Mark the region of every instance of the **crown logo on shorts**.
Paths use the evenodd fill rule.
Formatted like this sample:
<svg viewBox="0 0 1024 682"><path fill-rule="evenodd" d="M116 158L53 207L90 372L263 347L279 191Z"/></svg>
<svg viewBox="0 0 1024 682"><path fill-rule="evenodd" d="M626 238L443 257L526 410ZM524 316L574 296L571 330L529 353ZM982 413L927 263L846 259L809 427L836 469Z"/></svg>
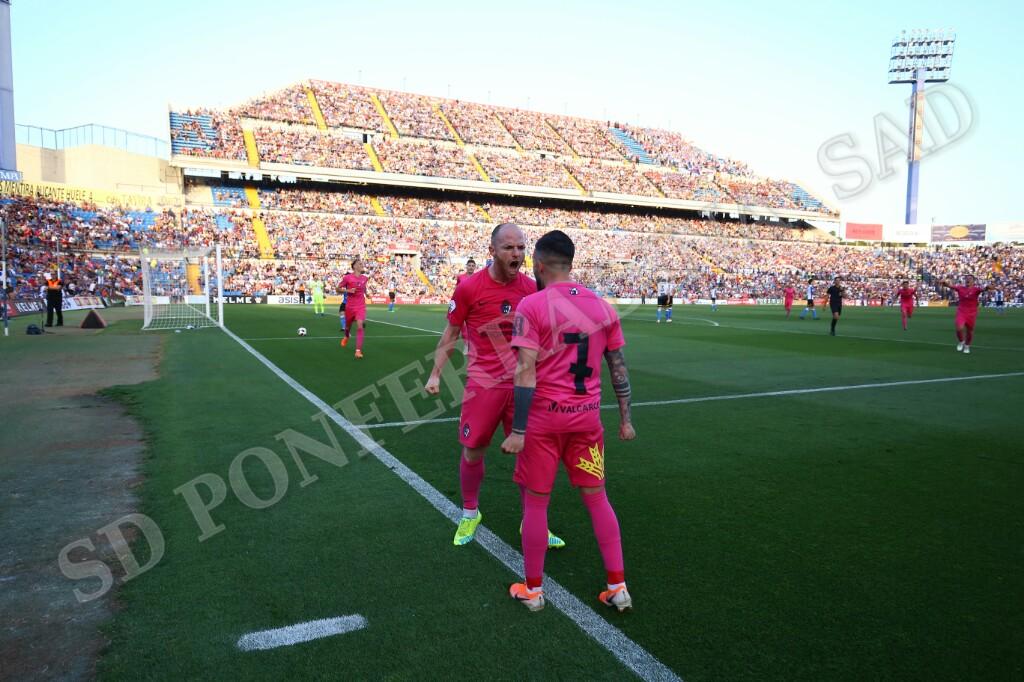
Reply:
<svg viewBox="0 0 1024 682"><path fill-rule="evenodd" d="M581 458L576 464L576 467L594 476L599 479L603 480L605 476L604 469L604 459L603 450L596 444L588 449L590 456L589 460Z"/></svg>

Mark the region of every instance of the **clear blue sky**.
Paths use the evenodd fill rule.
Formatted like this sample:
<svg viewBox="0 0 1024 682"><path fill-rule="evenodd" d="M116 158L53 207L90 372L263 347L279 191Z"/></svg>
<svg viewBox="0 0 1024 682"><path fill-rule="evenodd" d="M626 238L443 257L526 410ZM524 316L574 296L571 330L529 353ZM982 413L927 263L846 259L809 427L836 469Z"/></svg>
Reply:
<svg viewBox="0 0 1024 682"><path fill-rule="evenodd" d="M677 129L708 150L747 161L759 174L795 179L841 208L848 220L902 222L907 167L899 155L892 174L851 199L838 201L830 188L838 181L848 185L856 176L830 177L818 167L818 149L828 139L849 132L877 174L874 120L881 113L906 129L909 88L885 83L890 39L904 28L956 28L958 36L951 81L964 93L973 113L968 134L922 162L919 222L977 222L1024 219L1016 183L1024 146L1020 120L1024 96L1017 80L1024 71L1020 37L1024 22L1024 2L717 2L460 2L382 2L177 0L170 2L14 0L12 9L16 120L21 123L60 128L94 122L166 138L166 105L229 105L304 78L319 78L613 120ZM955 129L954 110L947 108L942 119Z"/></svg>

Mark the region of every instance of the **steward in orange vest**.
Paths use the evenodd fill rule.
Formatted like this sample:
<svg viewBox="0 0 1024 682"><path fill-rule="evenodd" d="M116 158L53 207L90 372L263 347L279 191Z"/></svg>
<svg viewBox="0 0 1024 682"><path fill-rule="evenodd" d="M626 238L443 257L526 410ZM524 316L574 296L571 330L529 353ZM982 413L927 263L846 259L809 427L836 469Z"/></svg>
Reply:
<svg viewBox="0 0 1024 682"><path fill-rule="evenodd" d="M62 295L63 281L59 279L56 273L52 273L46 280L46 306L47 310L46 327L53 327L53 316L55 311L57 316L57 326L63 326L62 299Z"/></svg>

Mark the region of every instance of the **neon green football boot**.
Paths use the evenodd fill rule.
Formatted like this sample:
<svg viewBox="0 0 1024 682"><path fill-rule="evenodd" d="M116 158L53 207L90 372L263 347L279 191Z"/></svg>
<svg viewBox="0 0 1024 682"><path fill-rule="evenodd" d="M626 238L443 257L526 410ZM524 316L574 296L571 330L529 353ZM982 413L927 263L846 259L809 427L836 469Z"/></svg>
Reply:
<svg viewBox="0 0 1024 682"><path fill-rule="evenodd" d="M460 521L452 543L456 546L466 545L471 542L475 537L476 530L482 519L482 514L478 509L476 517L470 518L463 516Z"/></svg>

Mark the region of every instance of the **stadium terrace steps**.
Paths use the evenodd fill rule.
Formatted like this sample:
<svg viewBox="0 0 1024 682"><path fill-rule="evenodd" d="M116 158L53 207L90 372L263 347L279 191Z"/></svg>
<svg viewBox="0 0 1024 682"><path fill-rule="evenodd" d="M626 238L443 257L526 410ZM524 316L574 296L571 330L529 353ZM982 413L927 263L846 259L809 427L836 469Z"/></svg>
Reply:
<svg viewBox="0 0 1024 682"><path fill-rule="evenodd" d="M792 198L810 210L819 210L825 207L820 200L816 198L805 190L800 185L793 184L793 189Z"/></svg>
<svg viewBox="0 0 1024 682"><path fill-rule="evenodd" d="M565 137L563 137L556 127L550 123L547 119L543 119L545 124L550 130L570 151L574 159L579 159L580 157L579 153L572 146Z"/></svg>
<svg viewBox="0 0 1024 682"><path fill-rule="evenodd" d="M516 151L520 153L521 155L525 153L523 148L518 140L505 124L504 122L497 113L493 113L495 118L499 124L505 131L513 141Z"/></svg>
<svg viewBox="0 0 1024 682"><path fill-rule="evenodd" d="M250 206L253 210L259 211L261 208L261 203L257 189L253 187L245 187L244 194Z"/></svg>
<svg viewBox="0 0 1024 682"><path fill-rule="evenodd" d="M376 172L385 172L376 151L370 142L364 143L364 147L369 157L373 167Z"/></svg>
<svg viewBox="0 0 1024 682"><path fill-rule="evenodd" d="M382 205L378 197L371 196L367 198L374 212L378 216L386 216L387 214Z"/></svg>
<svg viewBox="0 0 1024 682"><path fill-rule="evenodd" d="M640 163L655 165L657 164L640 143L628 133L618 128L609 128L609 130L614 139L621 143L627 149L631 155L635 156Z"/></svg>
<svg viewBox="0 0 1024 682"><path fill-rule="evenodd" d="M569 169L566 165L561 165L570 179L573 183L579 190L582 195L587 195L589 194L587 190Z"/></svg>
<svg viewBox="0 0 1024 682"><path fill-rule="evenodd" d="M470 161L483 180L483 181L488 182L493 182L483 167L473 154L467 152L467 156Z"/></svg>
<svg viewBox="0 0 1024 682"><path fill-rule="evenodd" d="M309 86L303 86L310 105L314 120L318 129L324 131L328 128L321 109L313 91Z"/></svg>
<svg viewBox="0 0 1024 682"><path fill-rule="evenodd" d="M247 129L243 129L243 136L248 163L252 168L258 168L260 163L257 145L252 130Z"/></svg>
<svg viewBox="0 0 1024 682"><path fill-rule="evenodd" d="M369 96L374 106L385 123L390 134L396 139L400 138L399 132L393 122L380 99L376 93L371 93Z"/></svg>
<svg viewBox="0 0 1024 682"><path fill-rule="evenodd" d="M637 173L641 178L657 192L659 196L663 198L667 198L667 194L650 178L646 174L642 173ZM626 161L626 166L632 166L632 163L630 161Z"/></svg>
<svg viewBox="0 0 1024 682"><path fill-rule="evenodd" d="M434 286L429 279L422 269L416 267L416 273L419 278L427 287L431 295L435 295L436 291Z"/></svg>
<svg viewBox="0 0 1024 682"><path fill-rule="evenodd" d="M275 259L275 253L270 241L266 226L262 218L255 214L252 219L252 226L256 239L261 259L268 260Z"/></svg>
<svg viewBox="0 0 1024 682"><path fill-rule="evenodd" d="M437 103L432 103L432 107L434 111L446 127L459 147L464 147L465 143L448 118Z"/></svg>
<svg viewBox="0 0 1024 682"><path fill-rule="evenodd" d="M203 288L200 279L200 268L198 263L187 263L186 272L187 283L192 294L198 295L203 293Z"/></svg>

